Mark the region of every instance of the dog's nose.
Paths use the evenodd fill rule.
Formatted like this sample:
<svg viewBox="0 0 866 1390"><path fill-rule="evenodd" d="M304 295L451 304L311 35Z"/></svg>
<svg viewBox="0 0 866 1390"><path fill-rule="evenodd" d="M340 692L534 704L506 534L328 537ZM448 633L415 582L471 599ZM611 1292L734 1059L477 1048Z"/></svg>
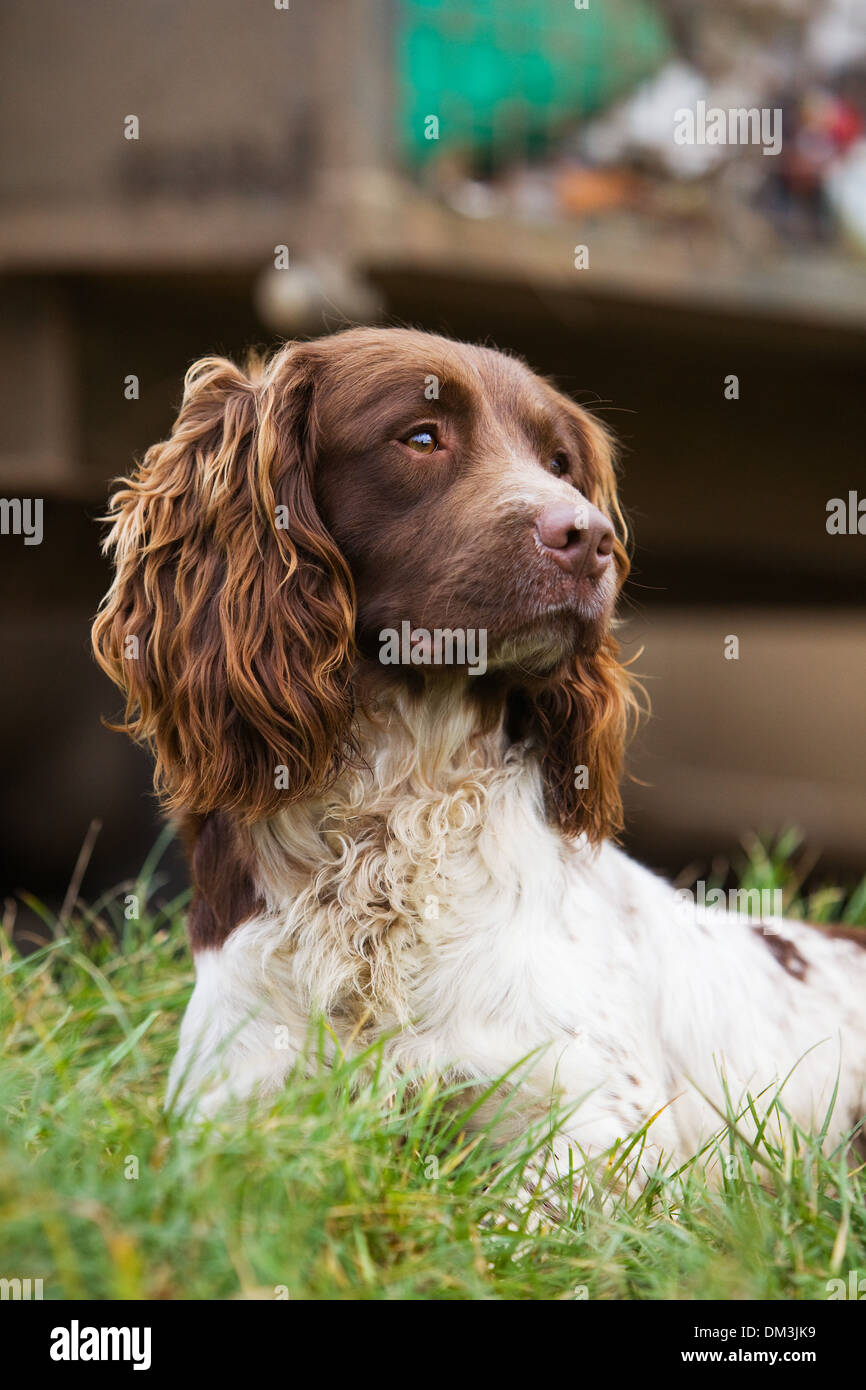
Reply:
<svg viewBox="0 0 866 1390"><path fill-rule="evenodd" d="M615 539L613 526L600 510L581 497L574 502L559 502L547 507L536 520L536 534L541 544L561 567L576 578L588 577L599 578L610 563Z"/></svg>

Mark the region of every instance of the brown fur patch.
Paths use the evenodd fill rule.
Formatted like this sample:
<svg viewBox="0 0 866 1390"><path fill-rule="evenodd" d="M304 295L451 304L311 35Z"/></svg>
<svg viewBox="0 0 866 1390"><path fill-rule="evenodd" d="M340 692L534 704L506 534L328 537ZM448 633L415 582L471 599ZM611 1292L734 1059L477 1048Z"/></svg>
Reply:
<svg viewBox="0 0 866 1390"><path fill-rule="evenodd" d="M753 931L761 939L773 956L786 972L802 982L806 980L808 973L808 964L793 943L771 932L767 932L762 926L754 926Z"/></svg>
<svg viewBox="0 0 866 1390"><path fill-rule="evenodd" d="M858 927L837 923L820 924L814 923L804 923L809 927L827 937L833 939L849 941L857 945L862 949L866 949L866 928Z"/></svg>
<svg viewBox="0 0 866 1390"><path fill-rule="evenodd" d="M181 830L189 855L194 894L188 917L188 932L193 951L220 947L236 927L263 908L263 901L255 888L253 853L243 829L221 812L202 817L188 817Z"/></svg>

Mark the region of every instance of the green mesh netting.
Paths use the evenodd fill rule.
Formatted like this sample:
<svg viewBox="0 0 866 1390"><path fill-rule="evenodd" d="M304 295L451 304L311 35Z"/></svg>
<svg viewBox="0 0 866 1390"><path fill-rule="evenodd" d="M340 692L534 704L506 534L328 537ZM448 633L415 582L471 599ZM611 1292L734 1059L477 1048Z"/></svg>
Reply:
<svg viewBox="0 0 866 1390"><path fill-rule="evenodd" d="M415 165L446 148L465 147L490 164L541 150L570 119L592 114L654 71L671 48L660 16L643 0L590 0L589 9L577 10L571 0L402 0L397 39L398 111L402 152ZM424 135L430 115L439 118L438 141Z"/></svg>

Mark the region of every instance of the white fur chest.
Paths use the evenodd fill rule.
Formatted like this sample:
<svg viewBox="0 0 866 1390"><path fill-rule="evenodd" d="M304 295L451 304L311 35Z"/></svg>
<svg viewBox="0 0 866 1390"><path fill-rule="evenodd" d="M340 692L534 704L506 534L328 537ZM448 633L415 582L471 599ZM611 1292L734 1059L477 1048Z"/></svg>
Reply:
<svg viewBox="0 0 866 1390"><path fill-rule="evenodd" d="M322 800L298 806L257 828L256 851L265 911L238 927L219 950L202 954L174 1077L186 1066L193 1085L205 1070L188 1062L199 1036L204 1060L233 1038L223 1081L211 1096L279 1087L304 1040L311 1013L322 1010L346 1045L387 1035L390 1057L401 1068L451 1074L486 1084L516 1068L523 1074L522 1103L511 1115L543 1118L553 1090L576 1108L567 1135L583 1149L605 1149L655 1114L648 1149L684 1158L720 1126L724 1079L736 1100L747 1090L767 1098L793 1067L784 1098L802 1124L816 1122L843 1065L837 1134L862 1101L866 1031L862 1001L866 979L864 952L787 921L770 926L802 962L808 978L785 970L755 924L731 913L683 913L671 888L616 849L565 840L545 816L540 772L525 748L476 729L463 701L446 708L421 704L391 713L385 739L370 730L367 765L344 775ZM290 1036L289 1049L274 1048L279 1033Z"/></svg>

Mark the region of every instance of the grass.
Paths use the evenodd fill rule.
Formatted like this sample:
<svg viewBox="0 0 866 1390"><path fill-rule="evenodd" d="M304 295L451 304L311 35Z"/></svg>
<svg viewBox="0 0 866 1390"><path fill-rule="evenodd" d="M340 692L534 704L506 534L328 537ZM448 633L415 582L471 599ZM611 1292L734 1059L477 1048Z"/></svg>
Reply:
<svg viewBox="0 0 866 1390"><path fill-rule="evenodd" d="M206 1299L289 1297L293 1299L825 1299L828 1279L866 1268L866 1181L815 1136L800 1135L784 1147L770 1120L756 1149L720 1121L719 1140L678 1174L659 1178L638 1198L559 1195L568 1212L559 1224L546 1218L545 1191L518 1207L517 1194L532 1178L544 1134L524 1135L506 1151L467 1129L474 1099L457 1085L397 1082L387 1076L377 1049L329 1068L316 1062L323 1038L313 1039L313 1063L269 1109L186 1133L161 1111L166 1075L192 979L179 902L156 906L155 855L138 882L86 909L79 904L61 925L44 914L52 939L24 958L2 937L0 1108L0 1277L43 1278L45 1298ZM782 888L788 912L866 923L866 881L849 895L823 888L803 899L805 865L793 834L771 844L755 839L738 871L742 887ZM705 1182L704 1163L722 1153L728 1177L716 1191ZM141 899L140 919L126 920L124 906L130 891Z"/></svg>

